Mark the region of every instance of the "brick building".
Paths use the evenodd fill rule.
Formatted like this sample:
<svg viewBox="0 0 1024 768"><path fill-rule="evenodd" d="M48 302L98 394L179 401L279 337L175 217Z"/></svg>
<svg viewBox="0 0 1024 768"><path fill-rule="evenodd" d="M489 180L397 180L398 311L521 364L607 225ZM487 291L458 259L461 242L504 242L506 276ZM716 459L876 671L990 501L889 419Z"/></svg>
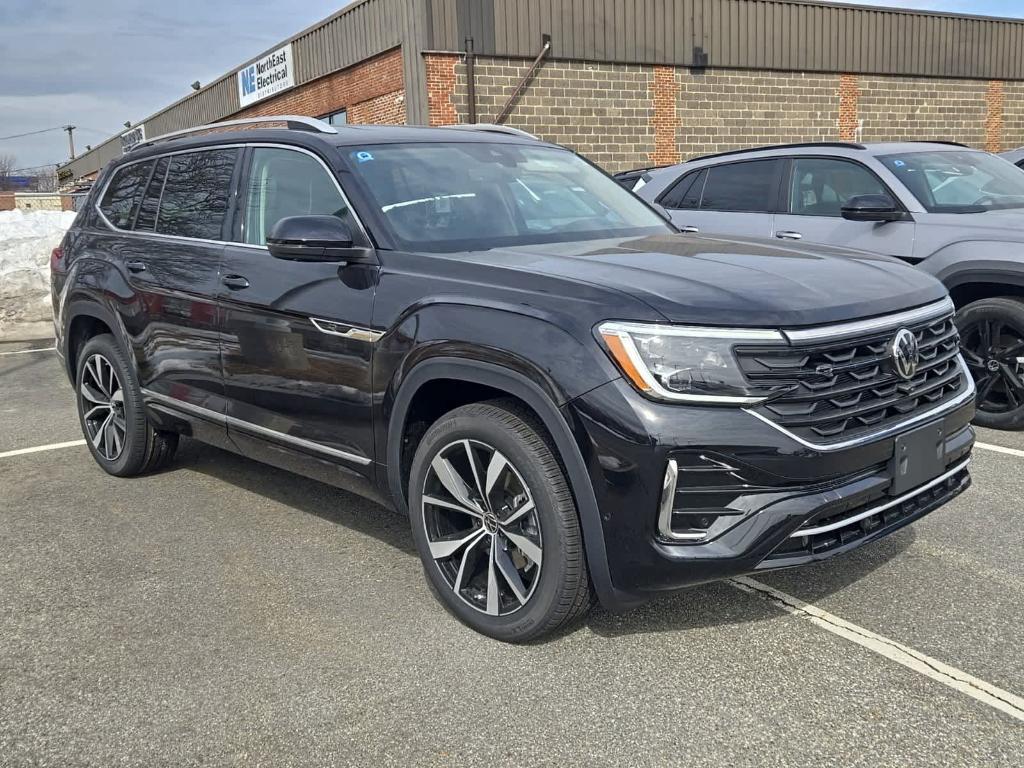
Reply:
<svg viewBox="0 0 1024 768"><path fill-rule="evenodd" d="M197 125L254 115L303 114L337 122L433 124L500 121L576 149L610 170L673 162L701 154L768 143L827 140L949 139L993 151L1024 145L1024 21L851 6L802 0L356 0L334 15L135 125L149 137ZM122 151L123 137L114 137L59 169L65 181L86 179ZM271 66L281 75L262 95L250 79Z"/></svg>

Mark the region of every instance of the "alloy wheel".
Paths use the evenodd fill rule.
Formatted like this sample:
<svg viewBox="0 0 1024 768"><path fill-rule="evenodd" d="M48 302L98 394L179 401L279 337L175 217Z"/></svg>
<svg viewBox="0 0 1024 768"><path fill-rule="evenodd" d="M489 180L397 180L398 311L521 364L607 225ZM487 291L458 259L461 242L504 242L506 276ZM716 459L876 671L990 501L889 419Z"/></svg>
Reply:
<svg viewBox="0 0 1024 768"><path fill-rule="evenodd" d="M961 344L964 358L975 380L977 391L976 405L980 411L996 414L1014 411L1024 405L1024 330L998 319L981 319L961 328Z"/></svg>
<svg viewBox="0 0 1024 768"><path fill-rule="evenodd" d="M107 461L115 461L124 450L127 428L124 409L124 392L114 366L102 354L93 354L85 361L79 395L87 437L95 450Z"/></svg>
<svg viewBox="0 0 1024 768"><path fill-rule="evenodd" d="M512 614L528 602L538 584L542 561L542 543L538 515L532 495L521 475L508 458L492 446L477 440L464 439L447 444L433 458L424 480L422 503L424 526L431 557L449 586L459 598L478 611L494 616Z"/></svg>

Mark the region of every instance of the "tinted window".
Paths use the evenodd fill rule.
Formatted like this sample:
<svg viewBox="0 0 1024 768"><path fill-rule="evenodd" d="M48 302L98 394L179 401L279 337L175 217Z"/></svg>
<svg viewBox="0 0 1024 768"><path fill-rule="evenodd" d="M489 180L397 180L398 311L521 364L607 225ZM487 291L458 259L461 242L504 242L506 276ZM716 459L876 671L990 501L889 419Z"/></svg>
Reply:
<svg viewBox="0 0 1024 768"><path fill-rule="evenodd" d="M685 176L662 198L661 203L664 207L671 209L694 209L699 207L702 192L707 174L706 170L691 173Z"/></svg>
<svg viewBox="0 0 1024 768"><path fill-rule="evenodd" d="M231 180L238 151L234 149L195 152L171 156L163 191L156 228L159 233L184 237L218 240L222 238L222 229L228 208Z"/></svg>
<svg viewBox="0 0 1024 768"><path fill-rule="evenodd" d="M343 219L348 218L348 210L334 180L318 160L301 152L272 148L255 148L247 186L246 206L243 226L243 242L264 246L269 229L282 218L299 215L333 215Z"/></svg>
<svg viewBox="0 0 1024 768"><path fill-rule="evenodd" d="M861 195L890 193L873 173L857 163L823 158L796 158L793 162L793 171L790 186L790 212L799 215L828 216L840 217L843 205L853 197Z"/></svg>
<svg viewBox="0 0 1024 768"><path fill-rule="evenodd" d="M736 211L743 212L769 212L775 209L778 186L778 176L781 160L763 160L716 166L709 169L700 206L704 210Z"/></svg>
<svg viewBox="0 0 1024 768"><path fill-rule="evenodd" d="M156 167L144 194L135 222L135 231L153 231L156 223L157 211L164 180L169 161L169 157L162 157L157 162Z"/></svg>
<svg viewBox="0 0 1024 768"><path fill-rule="evenodd" d="M669 230L663 219L620 185L571 152L550 147L501 142L470 141L445 143L393 144L344 149L352 167L394 238L408 247L423 250L454 251L531 243L558 242L661 233Z"/></svg>
<svg viewBox="0 0 1024 768"><path fill-rule="evenodd" d="M137 163L123 167L116 171L108 187L100 204L100 209L113 226L124 229L130 228L143 190L153 165L151 161Z"/></svg>

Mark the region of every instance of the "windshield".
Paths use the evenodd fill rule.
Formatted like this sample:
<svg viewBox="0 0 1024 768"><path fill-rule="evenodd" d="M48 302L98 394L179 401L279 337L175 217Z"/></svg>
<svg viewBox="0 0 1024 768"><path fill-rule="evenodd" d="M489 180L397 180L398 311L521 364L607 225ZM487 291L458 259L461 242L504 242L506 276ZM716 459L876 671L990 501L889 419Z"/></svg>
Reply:
<svg viewBox="0 0 1024 768"><path fill-rule="evenodd" d="M1024 173L1006 161L986 153L968 150L958 151L945 151L941 150L888 155L880 157L880 161L901 180L927 211L934 213L974 213L997 209L1024 208Z"/></svg>
<svg viewBox="0 0 1024 768"><path fill-rule="evenodd" d="M440 251L477 250L514 245L655 234L672 231L664 220L622 187L571 152L557 148L506 143L463 142L376 145L343 149L394 237L407 249Z"/></svg>

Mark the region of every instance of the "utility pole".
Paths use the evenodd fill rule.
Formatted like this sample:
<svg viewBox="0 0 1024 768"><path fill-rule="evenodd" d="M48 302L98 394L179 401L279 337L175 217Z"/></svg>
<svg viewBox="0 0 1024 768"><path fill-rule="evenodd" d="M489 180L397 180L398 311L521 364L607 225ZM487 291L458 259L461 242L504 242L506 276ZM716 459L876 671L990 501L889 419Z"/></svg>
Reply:
<svg viewBox="0 0 1024 768"><path fill-rule="evenodd" d="M62 127L68 134L69 143L70 159L73 160L75 159L75 151L73 137L73 132L77 127L69 124Z"/></svg>

